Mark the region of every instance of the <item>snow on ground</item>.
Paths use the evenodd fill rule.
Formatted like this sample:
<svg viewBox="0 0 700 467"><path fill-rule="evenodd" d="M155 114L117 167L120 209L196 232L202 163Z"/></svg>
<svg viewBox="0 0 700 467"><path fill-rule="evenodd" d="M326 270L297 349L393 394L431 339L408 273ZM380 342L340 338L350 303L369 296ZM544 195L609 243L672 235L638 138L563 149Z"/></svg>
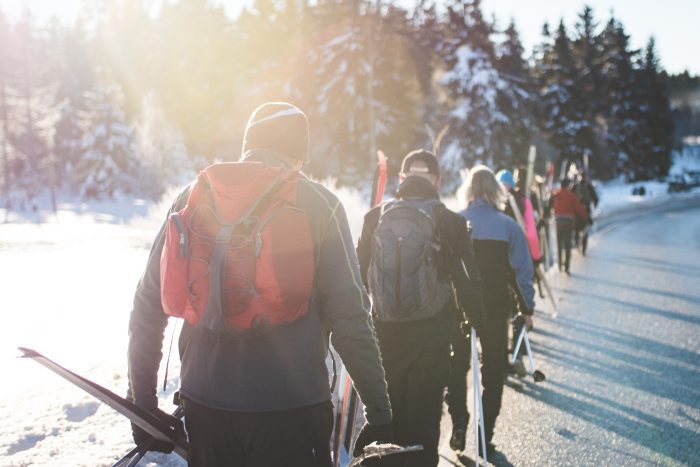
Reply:
<svg viewBox="0 0 700 467"><path fill-rule="evenodd" d="M42 209L19 216L8 212L11 223L0 224L0 281L3 285L4 325L0 327L0 370L4 383L0 387L0 465L109 465L131 448L129 426L122 417L35 363L16 358L18 345L31 347L120 394L126 394L125 362L128 315L135 285L143 268L158 221L148 219L149 205L140 201L121 200L120 202L86 204L62 203L56 216Z"/></svg>
<svg viewBox="0 0 700 467"><path fill-rule="evenodd" d="M659 181L647 181L635 183L626 183L620 180L617 180L595 185L600 198L600 202L597 209L601 215L612 212L629 205L634 204L661 197L668 196L668 183ZM631 194L636 187L644 187L646 192L644 196Z"/></svg>
<svg viewBox="0 0 700 467"><path fill-rule="evenodd" d="M37 209L20 213L0 211L0 246L0 281L2 285L4 325L0 326L0 373L4 377L0 388L0 466L23 466L110 465L133 447L129 425L126 419L36 363L18 358L17 346L30 347L119 394L125 395L127 387L126 370L127 326L135 286L144 268L152 241L174 197L172 190L160 204L122 198L114 202L82 203L73 200L60 203L58 214L51 213L47 199L38 203ZM343 199L353 234L357 239L367 207L366 196L354 190L340 189L336 193ZM161 408L171 411L170 398L179 385L179 359L175 350L172 357L167 393L160 392ZM186 464L176 455L149 454L146 465L181 466ZM160 391L164 372L164 361L159 377ZM166 333L166 345L171 335L170 328Z"/></svg>
<svg viewBox="0 0 700 467"><path fill-rule="evenodd" d="M655 180L632 183L626 183L620 179L596 185L600 199L600 203L597 210L599 215L606 215L635 204L642 203L652 200L660 200L674 195L668 192L668 182ZM700 158L683 156L676 154L669 172L669 178L683 176L689 172L694 171L700 172ZM639 195L633 194L633 189L643 187L645 191L645 195Z"/></svg>
<svg viewBox="0 0 700 467"><path fill-rule="evenodd" d="M174 196L174 190L160 204L124 198L114 202L85 204L72 200L60 203L58 215L51 214L46 201L39 203L37 210L20 213L0 211L0 218L7 222L0 224L0 277L4 322L0 329L0 370L4 384L0 385L0 466L110 465L132 447L129 423L124 418L34 362L18 359L17 346L32 347L60 363L120 394L126 393L126 352L128 319L135 285L144 267L152 240ZM349 189L334 189L344 203L354 238L358 239L367 205L367 194ZM607 209L638 201L631 197L631 185L609 184L600 188L603 208ZM172 358L167 392L160 392L161 408L171 411L170 396L178 388L179 359L175 351ZM175 455L148 454L146 465L181 466L185 463ZM664 185L644 183L650 197L665 194ZM459 208L463 194L445 200L450 207ZM163 364L159 380L162 384ZM165 342L171 337L168 329Z"/></svg>

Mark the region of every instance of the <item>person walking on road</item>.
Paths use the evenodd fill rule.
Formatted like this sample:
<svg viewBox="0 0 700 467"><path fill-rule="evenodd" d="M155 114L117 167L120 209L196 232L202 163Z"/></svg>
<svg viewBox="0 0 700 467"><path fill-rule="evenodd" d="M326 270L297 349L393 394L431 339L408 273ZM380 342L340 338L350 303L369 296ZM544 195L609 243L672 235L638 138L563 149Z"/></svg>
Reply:
<svg viewBox="0 0 700 467"><path fill-rule="evenodd" d="M539 237L537 233L537 227L534 215L534 209L531 200L525 196L524 183L525 185L525 175L520 173L517 182L511 172L507 170L501 170L495 175L506 191L506 194L510 194L515 201L516 206L523 221L528 245L533 262L537 263L542 260L542 255L539 242ZM507 202L504 211L507 215L517 221L516 213L511 205Z"/></svg>
<svg viewBox="0 0 700 467"><path fill-rule="evenodd" d="M572 181L565 177L561 182L561 188L553 193L552 197L553 207L556 222L558 254L558 262L559 270L570 274L570 263L572 240L576 216L579 216L587 224L591 222L588 213L575 195L571 190L572 186Z"/></svg>
<svg viewBox="0 0 700 467"><path fill-rule="evenodd" d="M501 408L504 380L506 375L507 359L508 322L514 305L512 287L518 287L524 302L523 316L528 328L533 326L532 316L534 308L533 265L524 232L516 222L501 211L506 196L492 171L483 165L471 169L467 183L467 197L468 207L461 214L472 226L472 235L478 268L481 274L486 321L479 334L482 351L482 366L481 370L483 386L482 402L484 414L484 426L487 455L495 450L493 439L496 421ZM454 383L466 384L466 378L461 378ZM467 350L466 365L468 369L470 358ZM466 411L466 401L460 409Z"/></svg>
<svg viewBox="0 0 700 467"><path fill-rule="evenodd" d="M580 174L577 182L574 186L573 191L585 209L588 215L589 223L585 223L581 217L576 216L576 243L580 248L581 254L585 256L587 249L589 230L589 225L592 225L593 216L592 215L593 209L599 204L599 198L594 186L588 179L587 173L584 169Z"/></svg>
<svg viewBox="0 0 700 467"><path fill-rule="evenodd" d="M393 441L392 414L378 346L370 318L369 300L362 283L344 208L335 195L299 172L309 157L308 117L296 107L286 103L266 103L253 112L247 124L241 161L212 165L200 173L198 180L178 196L153 244L145 271L138 284L130 319L128 355L129 398L145 409L157 408L156 379L168 314L185 318L179 341L181 361L181 393L189 442L188 463L193 466L331 466L330 442L333 420L328 374L325 364L329 338L345 364L365 407L367 423L360 433L358 445ZM149 436L136 427L132 429L137 445L148 441ZM155 443L150 449L168 452L172 446Z"/></svg>
<svg viewBox="0 0 700 467"><path fill-rule="evenodd" d="M483 308L480 278L465 220L445 207L439 200L440 173L436 157L428 151L416 150L404 157L400 174L400 184L395 198L372 209L365 215L362 233L357 249L363 281L367 285L373 300L373 313L394 416L393 426L397 444L423 444L423 451L385 459L381 465L428 467L437 465L444 388L448 383L451 333L459 335L458 340L465 341L459 330L465 314L472 326L481 329L483 321ZM466 402L466 390L450 395ZM465 409L459 426L466 430ZM458 300L455 304L455 289Z"/></svg>
<svg viewBox="0 0 700 467"><path fill-rule="evenodd" d="M518 177L517 182L509 170L501 170L495 175L507 194L515 201L514 206L509 201L505 206L504 212L518 223L522 222L521 228L526 235L531 258L533 262L533 271L542 261L542 257L532 203L530 199L525 196L525 181L527 177L523 170L518 170ZM521 346L512 368L518 376L523 377L528 374L523 360L526 353L525 346ZM513 320L512 345L514 350L522 328L522 320ZM541 289L538 277L535 273L533 278ZM513 307L512 315L518 315L517 307Z"/></svg>

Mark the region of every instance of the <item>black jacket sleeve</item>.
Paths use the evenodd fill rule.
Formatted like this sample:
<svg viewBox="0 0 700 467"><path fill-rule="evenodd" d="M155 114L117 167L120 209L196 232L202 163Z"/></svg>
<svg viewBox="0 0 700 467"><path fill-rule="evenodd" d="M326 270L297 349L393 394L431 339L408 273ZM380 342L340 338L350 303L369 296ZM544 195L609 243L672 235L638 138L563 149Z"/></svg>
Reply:
<svg viewBox="0 0 700 467"><path fill-rule="evenodd" d="M445 235L444 242L446 248L448 271L455 290L458 309L467 321L479 331L485 323L485 314L481 278L475 255L470 232L465 219L460 216L445 209L441 224Z"/></svg>
<svg viewBox="0 0 700 467"><path fill-rule="evenodd" d="M368 280L367 276L372 252L372 241L378 222L381 207L377 206L366 213L364 220L362 232L358 242L357 252L360 268L361 278L366 288L368 289Z"/></svg>

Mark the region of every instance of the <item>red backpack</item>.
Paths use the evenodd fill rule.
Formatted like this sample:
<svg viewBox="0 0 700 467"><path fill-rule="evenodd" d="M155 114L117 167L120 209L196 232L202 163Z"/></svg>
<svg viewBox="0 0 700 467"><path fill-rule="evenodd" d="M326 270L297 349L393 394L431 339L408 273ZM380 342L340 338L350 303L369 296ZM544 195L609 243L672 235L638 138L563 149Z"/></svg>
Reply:
<svg viewBox="0 0 700 467"><path fill-rule="evenodd" d="M296 205L298 172L255 162L213 164L202 171L190 193L185 208L171 215L167 223L165 242L161 258L161 300L166 314L184 318L191 325L203 326L210 330L239 332L258 327L294 321L306 313L313 286L315 256L308 218Z"/></svg>

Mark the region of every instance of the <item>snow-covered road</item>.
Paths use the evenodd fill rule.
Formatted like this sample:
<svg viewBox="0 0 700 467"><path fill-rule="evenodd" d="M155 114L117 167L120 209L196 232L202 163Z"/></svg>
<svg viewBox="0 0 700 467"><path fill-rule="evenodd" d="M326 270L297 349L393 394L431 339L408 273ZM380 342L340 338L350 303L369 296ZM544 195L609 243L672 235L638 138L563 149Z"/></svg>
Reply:
<svg viewBox="0 0 700 467"><path fill-rule="evenodd" d="M499 451L492 460L496 465L700 465L700 289L700 208L644 216L602 232L593 238L588 258L574 254L573 277L553 274L555 292L561 300L558 318L553 319L542 313L536 316L536 329L531 335L536 360L549 379L537 385L530 380L510 379L505 391L502 411L497 424L495 442ZM449 416L443 422L442 466L462 465L450 451L447 442L450 429ZM467 455L473 459L472 437L469 432Z"/></svg>

